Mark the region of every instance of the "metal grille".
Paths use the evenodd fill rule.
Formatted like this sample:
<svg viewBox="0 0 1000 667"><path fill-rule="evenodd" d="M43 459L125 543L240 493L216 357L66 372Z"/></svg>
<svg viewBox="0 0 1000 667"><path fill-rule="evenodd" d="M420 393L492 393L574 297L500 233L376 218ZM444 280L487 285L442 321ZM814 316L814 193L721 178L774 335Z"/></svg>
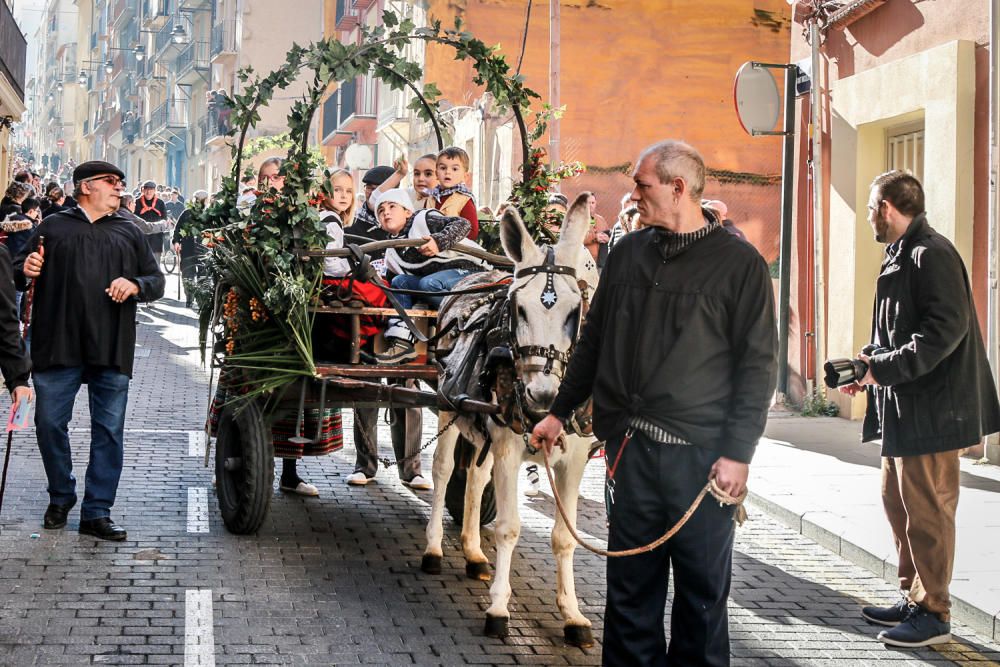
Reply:
<svg viewBox="0 0 1000 667"><path fill-rule="evenodd" d="M911 125L889 131L887 139L887 169L892 170L897 170L909 172L919 180L923 181L924 151L924 129L921 122L918 126Z"/></svg>

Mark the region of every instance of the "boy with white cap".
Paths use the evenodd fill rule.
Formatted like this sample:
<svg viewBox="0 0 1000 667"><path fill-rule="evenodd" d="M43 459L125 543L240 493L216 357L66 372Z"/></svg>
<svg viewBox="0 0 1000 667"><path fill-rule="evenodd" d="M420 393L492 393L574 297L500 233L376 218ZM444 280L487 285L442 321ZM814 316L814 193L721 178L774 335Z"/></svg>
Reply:
<svg viewBox="0 0 1000 667"><path fill-rule="evenodd" d="M449 217L433 209L425 209L414 212L415 206L407 190L396 188L378 194L375 206L380 225L390 238L404 238L423 239L426 243L420 246L386 250L387 269L396 274L392 281L393 288L430 292L447 292L459 281L472 273L492 268L485 262L452 249L461 245L479 247L467 238L471 224L462 217ZM380 364L403 364L416 358L412 334L403 322L397 318L390 318L385 335L389 347L385 353L377 357ZM404 308L412 307L417 298L409 294L398 294L397 299ZM433 307L439 306L444 296L427 295L426 299Z"/></svg>

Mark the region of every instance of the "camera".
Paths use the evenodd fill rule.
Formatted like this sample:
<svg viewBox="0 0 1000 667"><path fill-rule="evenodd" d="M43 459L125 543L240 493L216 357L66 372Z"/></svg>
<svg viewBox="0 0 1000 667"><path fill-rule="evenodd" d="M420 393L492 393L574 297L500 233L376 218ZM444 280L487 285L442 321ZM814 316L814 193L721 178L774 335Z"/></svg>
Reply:
<svg viewBox="0 0 1000 667"><path fill-rule="evenodd" d="M827 360L824 365L825 374L824 381L827 387L832 389L862 381L869 369L869 364L859 359L852 359L843 358ZM892 351L887 348L881 347L876 344L868 344L861 350L864 355L870 357Z"/></svg>
<svg viewBox="0 0 1000 667"><path fill-rule="evenodd" d="M852 359L842 358L827 360L824 364L824 370L825 374L824 381L827 387L833 389L860 381L867 374L869 366L867 363L859 359Z"/></svg>

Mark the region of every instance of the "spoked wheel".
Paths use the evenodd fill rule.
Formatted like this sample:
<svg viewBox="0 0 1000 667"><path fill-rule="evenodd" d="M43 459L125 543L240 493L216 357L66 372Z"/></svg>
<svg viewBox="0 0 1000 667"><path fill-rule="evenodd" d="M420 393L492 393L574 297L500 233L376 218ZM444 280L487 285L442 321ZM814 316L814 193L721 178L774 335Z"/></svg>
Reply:
<svg viewBox="0 0 1000 667"><path fill-rule="evenodd" d="M218 500L224 524L229 531L236 534L248 534L256 532L267 516L271 499L274 474L274 457L271 432L261 414L259 407L252 401L242 405L224 407L218 427L216 453L216 476Z"/></svg>
<svg viewBox="0 0 1000 667"><path fill-rule="evenodd" d="M165 272L171 275L177 268L179 259L177 254L172 247L165 249L162 255L162 265Z"/></svg>
<svg viewBox="0 0 1000 667"><path fill-rule="evenodd" d="M453 520L459 525L463 525L466 481L468 476L467 467L463 466L463 460L469 465L475 465L473 458L475 454L475 446L460 435L455 448L455 466L446 488L445 505ZM481 501L480 518L481 525L485 525L493 521L496 516L496 503L494 483L491 478L484 488Z"/></svg>

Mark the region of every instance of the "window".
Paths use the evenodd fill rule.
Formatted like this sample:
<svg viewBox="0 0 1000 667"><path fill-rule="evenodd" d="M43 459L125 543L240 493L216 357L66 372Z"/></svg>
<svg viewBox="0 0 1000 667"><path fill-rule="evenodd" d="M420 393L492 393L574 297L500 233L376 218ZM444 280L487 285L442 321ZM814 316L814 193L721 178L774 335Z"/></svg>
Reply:
<svg viewBox="0 0 1000 667"><path fill-rule="evenodd" d="M896 170L907 171L922 182L923 178L924 154L924 125L922 120L917 122L891 128L887 133L887 170Z"/></svg>

